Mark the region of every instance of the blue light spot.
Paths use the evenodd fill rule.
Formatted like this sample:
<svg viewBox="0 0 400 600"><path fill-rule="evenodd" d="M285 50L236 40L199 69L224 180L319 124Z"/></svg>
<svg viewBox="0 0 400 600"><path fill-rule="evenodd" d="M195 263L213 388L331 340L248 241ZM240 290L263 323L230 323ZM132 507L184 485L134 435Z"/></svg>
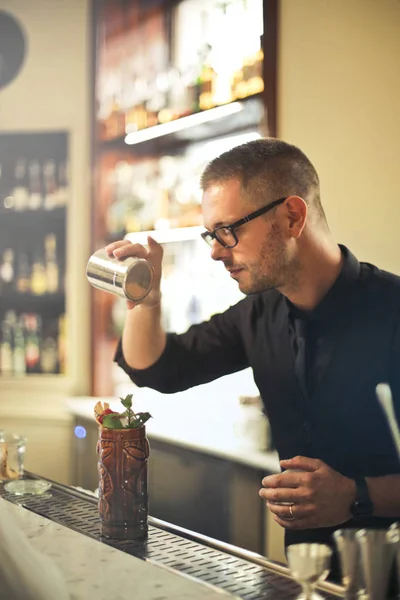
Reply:
<svg viewBox="0 0 400 600"><path fill-rule="evenodd" d="M85 427L81 426L76 426L74 430L75 435L78 439L82 439L86 437L87 433Z"/></svg>

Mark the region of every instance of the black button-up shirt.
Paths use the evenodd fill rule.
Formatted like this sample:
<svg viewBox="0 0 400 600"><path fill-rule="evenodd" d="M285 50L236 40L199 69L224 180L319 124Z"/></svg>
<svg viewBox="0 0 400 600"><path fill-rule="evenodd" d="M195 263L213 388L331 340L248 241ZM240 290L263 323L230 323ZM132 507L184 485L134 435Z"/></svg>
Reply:
<svg viewBox="0 0 400 600"><path fill-rule="evenodd" d="M301 455L320 459L347 477L364 476L376 477L400 472L396 451L385 419L375 393L376 384L387 381L392 388L397 416L400 417L400 278L366 263L359 263L349 250L341 246L344 259L341 272L335 283L317 307L308 313L298 311L276 289L247 297L221 314L214 315L209 321L193 326L182 335L168 333L165 352L154 365L144 370L132 370L124 360L120 344L115 359L138 386L148 386L166 394L180 391L251 366L270 422L273 439L281 459ZM306 325L306 354L303 380L295 366L296 318ZM287 531L286 542L311 541L329 542L333 528L322 528L314 530ZM374 517L355 524L351 520L345 525L356 527L373 526L384 527L395 520Z"/></svg>

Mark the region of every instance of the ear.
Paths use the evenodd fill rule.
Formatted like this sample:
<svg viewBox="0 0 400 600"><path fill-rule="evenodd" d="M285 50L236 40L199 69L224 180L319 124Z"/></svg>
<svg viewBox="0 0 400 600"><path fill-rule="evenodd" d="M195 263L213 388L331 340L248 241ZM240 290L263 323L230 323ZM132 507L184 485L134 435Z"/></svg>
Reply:
<svg viewBox="0 0 400 600"><path fill-rule="evenodd" d="M287 231L289 236L296 239L299 238L305 226L307 214L307 204L300 196L289 196L285 203L286 209Z"/></svg>

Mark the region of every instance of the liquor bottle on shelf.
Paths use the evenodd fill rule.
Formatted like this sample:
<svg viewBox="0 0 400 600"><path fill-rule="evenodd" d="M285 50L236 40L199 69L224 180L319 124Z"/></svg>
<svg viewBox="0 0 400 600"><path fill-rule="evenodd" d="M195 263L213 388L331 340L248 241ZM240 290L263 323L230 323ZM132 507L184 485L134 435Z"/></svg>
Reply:
<svg viewBox="0 0 400 600"><path fill-rule="evenodd" d="M41 372L45 374L54 374L58 372L58 355L57 332L57 328L58 324L56 319L48 319L43 322L41 350L40 362Z"/></svg>
<svg viewBox="0 0 400 600"><path fill-rule="evenodd" d="M117 95L115 95L113 100L111 112L106 122L106 139L110 139L115 138L125 133L125 116L121 109L120 105L118 101Z"/></svg>
<svg viewBox="0 0 400 600"><path fill-rule="evenodd" d="M215 84L216 74L214 69L210 63L210 56L212 47L207 43L202 53L202 65L199 77L199 108L202 110L206 110L215 106L215 102L214 98L215 92Z"/></svg>
<svg viewBox="0 0 400 600"><path fill-rule="evenodd" d="M67 351L66 336L67 323L65 314L62 314L58 320L58 352L59 370L60 374L65 374L66 372Z"/></svg>
<svg viewBox="0 0 400 600"><path fill-rule="evenodd" d="M35 161L31 161L29 165L29 209L33 210L37 210L43 206L43 193L41 172L41 168L39 162Z"/></svg>
<svg viewBox="0 0 400 600"><path fill-rule="evenodd" d="M5 172L4 165L0 162L0 210L3 212L9 212L14 210L14 198L10 192L9 186L7 183L7 177L5 176Z"/></svg>
<svg viewBox="0 0 400 600"><path fill-rule="evenodd" d="M26 372L25 349L24 326L22 317L16 320L14 327L14 336L13 359L13 370L15 375L24 375Z"/></svg>
<svg viewBox="0 0 400 600"><path fill-rule="evenodd" d="M200 109L199 103L201 80L200 82L201 60L201 53L199 53L199 64L197 68L190 69L190 73L188 77L188 81L186 89L186 103L189 108L190 113L197 113Z"/></svg>
<svg viewBox="0 0 400 600"><path fill-rule="evenodd" d="M44 245L45 243L45 265L47 280L47 293L57 293L59 290L59 267L57 263L56 250L56 236L53 234L48 234L45 238Z"/></svg>
<svg viewBox="0 0 400 600"><path fill-rule="evenodd" d="M44 201L43 205L46 210L52 210L56 206L58 198L57 197L56 170L55 162L52 160L48 160L50 161L45 162L43 169L44 185Z"/></svg>
<svg viewBox="0 0 400 600"><path fill-rule="evenodd" d="M67 164L65 160L60 160L57 165L57 200L56 205L60 207L67 205L68 201L68 185Z"/></svg>
<svg viewBox="0 0 400 600"><path fill-rule="evenodd" d="M14 254L14 250L11 248L6 248L3 253L1 262L0 267L0 290L2 294L10 292L14 289L15 281Z"/></svg>
<svg viewBox="0 0 400 600"><path fill-rule="evenodd" d="M27 209L29 204L28 174L27 165L27 161L23 158L19 158L16 163L15 167L14 182L14 187L12 191L12 195L14 199L14 207L16 211L23 211Z"/></svg>
<svg viewBox="0 0 400 600"><path fill-rule="evenodd" d="M43 254L37 250L36 251L35 257L32 268L31 283L31 290L32 294L37 295L44 295L48 290L47 274L43 259Z"/></svg>
<svg viewBox="0 0 400 600"><path fill-rule="evenodd" d="M1 370L2 374L11 374L13 371L13 324L16 318L14 311L8 311L5 315L1 327L1 336L0 359Z"/></svg>
<svg viewBox="0 0 400 600"><path fill-rule="evenodd" d="M248 87L249 95L258 94L264 90L263 71L263 63L264 55L261 47L255 54L252 58L252 66L248 82Z"/></svg>
<svg viewBox="0 0 400 600"><path fill-rule="evenodd" d="M31 271L27 251L21 250L17 255L16 287L17 291L21 293L28 293L31 288Z"/></svg>
<svg viewBox="0 0 400 600"><path fill-rule="evenodd" d="M172 66L169 70L168 75L170 83L169 87L168 104L171 112L174 119L186 116L191 112L187 102L188 102L186 87L187 88L186 76L177 68Z"/></svg>
<svg viewBox="0 0 400 600"><path fill-rule="evenodd" d="M36 314L24 314L24 320L26 336L25 354L26 372L29 373L40 373L40 336L41 322L40 317Z"/></svg>

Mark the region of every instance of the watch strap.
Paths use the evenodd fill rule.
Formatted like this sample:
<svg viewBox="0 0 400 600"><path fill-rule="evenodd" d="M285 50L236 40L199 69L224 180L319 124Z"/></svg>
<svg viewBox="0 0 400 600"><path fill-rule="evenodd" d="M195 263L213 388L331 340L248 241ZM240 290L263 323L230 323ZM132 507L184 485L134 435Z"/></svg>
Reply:
<svg viewBox="0 0 400 600"><path fill-rule="evenodd" d="M354 480L356 484L356 497L350 508L351 513L355 519L360 519L372 516L373 515L374 507L370 497L368 486L365 477L355 477Z"/></svg>

